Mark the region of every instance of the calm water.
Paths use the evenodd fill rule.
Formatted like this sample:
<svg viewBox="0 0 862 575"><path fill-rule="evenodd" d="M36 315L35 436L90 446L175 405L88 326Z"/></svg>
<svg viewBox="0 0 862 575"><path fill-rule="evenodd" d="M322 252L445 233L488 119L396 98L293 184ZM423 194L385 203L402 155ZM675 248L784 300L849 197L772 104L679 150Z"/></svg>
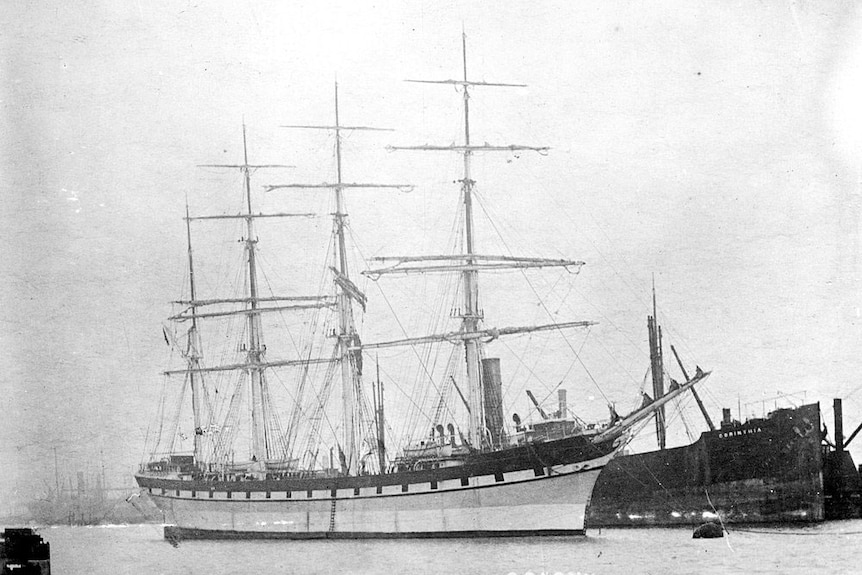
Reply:
<svg viewBox="0 0 862 575"><path fill-rule="evenodd" d="M51 545L53 574L189 574L374 573L523 575L545 573L633 574L648 573L862 573L862 560L856 551L862 544L862 519L800 528L759 528L748 531L733 531L725 539L693 540L691 528L592 530L587 538L481 539L475 540L341 541L183 542L176 549L163 540L161 526L71 527L43 528L38 531Z"/></svg>

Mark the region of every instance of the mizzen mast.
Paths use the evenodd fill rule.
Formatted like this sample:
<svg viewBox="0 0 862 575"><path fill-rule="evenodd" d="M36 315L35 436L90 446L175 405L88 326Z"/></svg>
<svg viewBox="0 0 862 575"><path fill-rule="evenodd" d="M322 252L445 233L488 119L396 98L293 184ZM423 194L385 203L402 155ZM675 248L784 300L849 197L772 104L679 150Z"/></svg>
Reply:
<svg viewBox="0 0 862 575"><path fill-rule="evenodd" d="M363 126L345 126L340 123L338 100L338 82L334 91L335 125L285 125L284 128L324 130L335 133L336 182L311 184L297 183L265 186L267 191L283 189L321 189L332 190L336 209L333 214L334 258L335 266L331 268L336 289L336 306L338 317L337 349L336 354L341 364L343 431L341 450L341 460L342 472L346 474L358 472L361 438L357 432L359 415L359 399L361 391L362 359L361 345L354 320L353 303L357 303L365 310L366 296L353 282L350 278L345 235L348 215L346 211L343 192L347 189L382 188L409 189L408 185L368 183L348 183L344 181L342 169L342 133L356 131L392 131L388 129Z"/></svg>

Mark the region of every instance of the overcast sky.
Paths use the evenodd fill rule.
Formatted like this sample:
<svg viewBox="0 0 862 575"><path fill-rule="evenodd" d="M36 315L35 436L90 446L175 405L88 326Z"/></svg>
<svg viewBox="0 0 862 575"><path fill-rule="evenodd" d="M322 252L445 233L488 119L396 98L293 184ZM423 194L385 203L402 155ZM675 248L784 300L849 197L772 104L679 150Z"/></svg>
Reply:
<svg viewBox="0 0 862 575"><path fill-rule="evenodd" d="M386 144L451 143L461 137L460 98L452 89L402 83L405 78L447 79L460 76L460 30L466 33L472 78L529 85L525 89L474 92L474 141L551 146L548 156L480 156L475 174L488 213L521 253L586 260L568 309L591 320L642 349L605 371L597 355L590 370L608 376L602 390L623 406L637 399L637 382L647 365L645 325L651 277L655 273L664 331L690 362L714 371L706 393L711 412L783 393L820 402L831 429L831 397L845 397L846 428L862 421L862 353L859 217L862 135L862 13L855 2L568 2L194 2L9 2L3 11L0 173L4 197L0 214L0 343L0 493L31 497L53 482L53 448L65 474L105 466L110 483L126 486L143 453L143 438L154 414L166 355L160 326L185 283L184 196L199 213L224 212L237 205L236 180L195 168L197 164L239 161L242 119L248 124L253 161L296 164L291 179L332 181L331 139L279 130L284 123L331 123L333 81L339 81L342 122L397 128L391 135L351 135L344 158L348 181L412 182L413 194L375 192L349 198L353 225L369 256L412 250L433 254L437 228L450 226L459 173L457 159L428 159L385 152ZM571 388L570 404L588 401Z"/></svg>

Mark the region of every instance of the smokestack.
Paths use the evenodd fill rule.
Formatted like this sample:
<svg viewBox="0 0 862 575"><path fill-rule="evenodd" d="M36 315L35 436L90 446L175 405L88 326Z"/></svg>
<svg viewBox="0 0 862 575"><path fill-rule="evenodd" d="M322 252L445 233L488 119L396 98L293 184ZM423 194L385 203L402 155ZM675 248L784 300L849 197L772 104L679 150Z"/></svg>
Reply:
<svg viewBox="0 0 862 575"><path fill-rule="evenodd" d="M485 411L485 426L490 432L494 445L500 444L502 439L504 420L502 401L502 390L500 362L500 358L487 358L482 360L482 382Z"/></svg>
<svg viewBox="0 0 862 575"><path fill-rule="evenodd" d="M722 408L722 426L726 426L731 424L731 412L730 408Z"/></svg>
<svg viewBox="0 0 862 575"><path fill-rule="evenodd" d="M559 418L565 418L567 411L567 391L564 389L558 389Z"/></svg>

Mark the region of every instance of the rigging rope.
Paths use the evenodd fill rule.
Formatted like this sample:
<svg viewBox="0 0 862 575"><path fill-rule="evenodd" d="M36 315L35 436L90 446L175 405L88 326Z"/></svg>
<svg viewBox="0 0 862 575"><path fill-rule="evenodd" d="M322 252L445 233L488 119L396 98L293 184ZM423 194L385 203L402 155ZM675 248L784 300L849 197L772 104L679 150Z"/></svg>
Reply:
<svg viewBox="0 0 862 575"><path fill-rule="evenodd" d="M585 372L596 388L610 406L611 402L599 385L597 381L594 377L561 329L560 330L563 340L575 355ZM476 193L477 202L485 214L510 256L514 254L500 233L495 223L486 210L480 194ZM553 321L554 317L547 307L530 280L524 269L519 269L521 273L531 290L539 301L539 305L544 309L549 318Z"/></svg>

